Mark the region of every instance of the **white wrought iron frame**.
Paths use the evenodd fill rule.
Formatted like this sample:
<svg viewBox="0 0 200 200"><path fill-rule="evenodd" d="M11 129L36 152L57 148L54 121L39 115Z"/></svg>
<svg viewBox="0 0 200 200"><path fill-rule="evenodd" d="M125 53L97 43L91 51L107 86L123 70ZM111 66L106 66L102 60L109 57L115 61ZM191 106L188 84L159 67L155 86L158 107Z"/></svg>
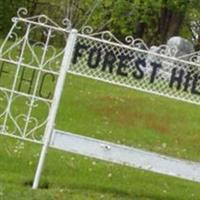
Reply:
<svg viewBox="0 0 200 200"><path fill-rule="evenodd" d="M55 31L60 31L66 34L70 33L69 29L70 25L65 28L60 27L50 19L47 16L41 15L33 17L23 18L22 15L27 15L27 10L22 8L18 12L18 17L15 17L11 20L13 21L13 25L10 31L0 47L0 61L9 65L15 66L16 70L13 79L12 87L8 88L0 86L0 90L5 94L7 105L5 110L1 114L1 118L4 118L4 122L1 126L1 134L38 143L43 143L43 138L37 139L33 134L32 137L27 137L33 133L39 128L46 125L50 117L47 116L45 121L40 125L37 118L31 118L31 114L33 109L38 106L36 101L41 101L47 104L49 111L57 99L56 94L50 99L41 97L37 93L38 88L41 80L42 73L48 73L58 78L63 76L63 70L59 66L56 70L46 66L55 59L60 56L64 54L64 49L59 52L56 51L56 48L52 49L54 53L52 57L47 57L48 50L49 47L54 48L49 44L51 39L55 36ZM36 80L34 82L34 87L31 94L16 90L17 83L20 71L23 68L36 70L37 74ZM16 119L23 117L25 121L24 126L22 131L17 122L12 116L12 112L11 108L14 100L22 96L27 98L26 104L29 108L28 113L24 114L19 113L16 117ZM40 42L33 45L30 44L29 38L30 32L37 28L37 27L41 28L46 29L47 33L45 42ZM18 135L14 132L9 132L7 123L9 116L12 120L16 127L19 131ZM25 34L22 39L18 37L17 33L15 31L20 29L19 22L25 24ZM40 46L42 50L42 57L38 58L34 50L36 45ZM31 54L31 58L29 62L24 61L25 54L28 46ZM35 120L36 124L34 128L28 132L27 129L29 124L31 120ZM20 55L14 57L10 54L18 50L20 51ZM13 36L15 40L10 44L12 45L7 45L10 39L13 39ZM35 64L32 63L34 59ZM57 85L59 82L57 79Z"/></svg>
<svg viewBox="0 0 200 200"><path fill-rule="evenodd" d="M161 45L159 53L151 52L147 45L140 39L135 39L130 36L126 38L124 43L115 38L113 34L108 31L97 33L93 33L91 28L87 26L82 31L82 33L77 33L77 30L72 29L70 20L64 18L63 23L66 27L65 28L60 26L45 15L40 15L32 17L24 17L28 14L26 9L19 9L18 16L13 18L13 25L10 31L0 47L0 62L14 66L15 71L11 88L0 86L0 91L3 96L4 100L7 104L0 116L3 122L0 128L0 134L41 144L43 145L38 166L33 185L33 190L38 187L41 174L45 158L54 128L56 115L66 76L66 72L76 75L103 81L114 84L175 99L180 100L199 105L200 103L200 98L190 93L185 93L182 91L173 90L171 94L165 81L168 81L171 72L170 70L176 66L179 70L183 69L187 71L192 69L192 78L198 72L200 67L199 58L199 51L193 54L187 55L180 59L175 57L177 50L175 47L171 48L165 45ZM148 67L151 62L160 63L164 65L165 69L160 71L165 75L157 78L160 80L155 84L155 88L148 86L146 77L151 73L147 67L144 75L144 81L140 81L118 77L117 79L115 74L110 74L102 69L103 61L99 61L99 70L95 71L87 66L88 54L92 48L100 48L104 57L107 51L117 55L116 60L121 55L128 55L133 57L134 62L136 58L144 59ZM36 70L37 75L32 86L32 93L17 90L18 77L22 68ZM38 88L41 81L42 73L47 73L56 76L56 80L52 98L45 98L38 95ZM28 108L27 112L22 114L19 110L15 117L12 116L12 108L15 100L21 97L26 98L24 107ZM47 107L48 111L44 121L40 122L33 114L33 110L39 105L38 102L44 103ZM72 64L73 53L76 49L76 45L80 42L88 46L88 48L76 64ZM36 31L37 27L42 30L45 37L45 42L34 41L32 45L29 37L31 31ZM51 42L57 33L62 35L65 47L59 50L51 45ZM18 38L16 31L24 31L20 28L20 24L24 24L25 34ZM27 47L32 58L27 62L25 55ZM35 50L36 46L42 51L42 56L39 58ZM37 130L43 127L41 137L37 137ZM9 132L9 125L12 121L15 130ZM13 54L16 54L16 48L18 48L20 54L13 57ZM30 122L34 121L35 125L30 128ZM51 56L49 56L49 49L53 49ZM133 65L135 64L127 61L126 65ZM117 64L113 62L113 68L117 68ZM14 42L8 42L14 38ZM127 74L131 73L129 70Z"/></svg>
<svg viewBox="0 0 200 200"><path fill-rule="evenodd" d="M66 28L62 28L46 16L42 15L24 18L25 15L28 14L27 10L22 8L18 12L18 17L12 18L13 26L1 46L0 51L0 61L3 62L14 65L16 69L11 89L4 87L0 87L0 91L5 95L7 104L5 110L0 117L4 119L1 128L0 134L13 137L20 139L43 144L40 158L33 185L34 189L38 187L40 177L45 157L48 147L50 138L54 127L55 119L65 79L66 73L71 62L72 54L76 39L77 31L72 29L70 23L66 18L63 22L63 24L67 25ZM21 68L24 68L36 70L37 74L33 84L32 85L32 93L30 94L23 92L17 90L17 83ZM38 88L41 81L42 73L47 73L57 77L56 78L54 93L51 99L47 98L43 98L37 94ZM42 29L43 33L46 37L44 42L36 42L42 51L42 57L38 58L34 50L34 45L31 46L29 36L31 32L38 27ZM28 106L28 112L24 114L19 113L14 119L12 116L12 112L11 108L14 100L19 97L23 97L27 98L25 106ZM32 118L32 111L38 106L37 101L41 101L46 103L48 107L47 115L43 123L39 125L38 118ZM55 37L56 31L63 34L63 41L65 46L66 47L57 52L55 47L54 49L50 43L50 40ZM16 129L21 130L20 124L17 121L19 117L23 117L24 122L23 125L23 131L18 133L15 131L9 133L9 126L8 117L12 120ZM17 25L22 22L25 27L25 34L22 38L18 38L17 33L13 32L22 28ZM61 57L61 65L54 69L48 66L49 64L59 57ZM36 138L34 134L40 126L43 126L44 133L40 139ZM27 46L31 53L31 58L29 63L25 62L25 54L27 50ZM11 55L12 50L16 52L16 47L20 48L20 55L13 58ZM28 132L29 122L34 119L37 124ZM50 47L53 48L53 55L49 58L47 55ZM15 37L15 41L10 45L6 46L13 37ZM31 132L33 136L29 137Z"/></svg>

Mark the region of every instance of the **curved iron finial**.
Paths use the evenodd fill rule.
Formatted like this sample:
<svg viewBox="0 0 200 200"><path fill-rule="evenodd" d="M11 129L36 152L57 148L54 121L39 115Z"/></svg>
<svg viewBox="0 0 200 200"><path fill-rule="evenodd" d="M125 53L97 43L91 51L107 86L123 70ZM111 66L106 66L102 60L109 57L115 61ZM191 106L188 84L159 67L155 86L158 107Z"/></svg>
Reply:
<svg viewBox="0 0 200 200"><path fill-rule="evenodd" d="M64 26L61 26L59 25L47 16L42 14L43 15L39 15L28 17L28 10L25 8L19 8L17 12L17 17L15 17L14 16L13 21L21 21L21 20L29 22L33 21L35 23L39 25L43 25L54 26L54 27L64 29L68 31L72 29L72 25L71 21L67 18L63 19L62 24Z"/></svg>
<svg viewBox="0 0 200 200"><path fill-rule="evenodd" d="M19 18L23 18L28 15L28 10L26 8L22 7L23 8L19 8L17 12L17 17Z"/></svg>

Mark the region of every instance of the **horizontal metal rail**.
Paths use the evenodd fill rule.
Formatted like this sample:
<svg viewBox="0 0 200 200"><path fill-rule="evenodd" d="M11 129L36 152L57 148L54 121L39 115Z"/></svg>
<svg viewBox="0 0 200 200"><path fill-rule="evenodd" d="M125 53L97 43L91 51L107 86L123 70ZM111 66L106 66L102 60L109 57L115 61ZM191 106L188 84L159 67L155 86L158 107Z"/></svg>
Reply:
<svg viewBox="0 0 200 200"><path fill-rule="evenodd" d="M66 132L59 130L54 130L50 145L53 148L82 155L107 161L132 167L140 168L141 169L159 173L161 174L173 176L189 180L200 182L200 163L177 159L171 157L158 154L138 149L116 144L109 142L95 139Z"/></svg>

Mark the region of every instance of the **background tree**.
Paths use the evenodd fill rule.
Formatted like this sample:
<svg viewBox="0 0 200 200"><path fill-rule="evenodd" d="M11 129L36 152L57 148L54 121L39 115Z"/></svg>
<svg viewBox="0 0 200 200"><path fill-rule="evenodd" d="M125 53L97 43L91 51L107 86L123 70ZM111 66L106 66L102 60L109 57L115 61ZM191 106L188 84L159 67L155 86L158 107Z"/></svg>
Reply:
<svg viewBox="0 0 200 200"><path fill-rule="evenodd" d="M39 2L39 0L4 0L0 0L0 29L1 35L5 35L8 31L10 27L12 24L11 18L14 16L16 16L17 10L21 7L25 7L29 10L29 14L31 15L35 15L34 14L37 9L37 6Z"/></svg>
<svg viewBox="0 0 200 200"><path fill-rule="evenodd" d="M172 36L179 35L184 37L192 41L197 45L200 41L198 25L200 25L199 18L200 0L159 0L155 1L149 0L76 0L16 0L0 0L0 28L1 34L5 34L8 30L11 24L10 18L15 15L18 8L21 7L27 7L30 15L33 15L43 13L49 16L59 23L64 17L70 18L73 26L79 30L85 25L90 25L94 28L96 32L104 30L109 30L115 34L120 40L124 40L125 36L130 35L136 38L143 38L148 45L156 45L164 43ZM195 28L196 34L194 31Z"/></svg>

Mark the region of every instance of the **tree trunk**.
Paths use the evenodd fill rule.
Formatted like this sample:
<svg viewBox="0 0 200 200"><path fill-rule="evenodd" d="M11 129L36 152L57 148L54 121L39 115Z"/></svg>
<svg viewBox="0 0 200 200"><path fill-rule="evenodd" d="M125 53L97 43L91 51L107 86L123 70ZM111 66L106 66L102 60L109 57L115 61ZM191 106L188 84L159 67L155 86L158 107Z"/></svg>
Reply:
<svg viewBox="0 0 200 200"><path fill-rule="evenodd" d="M179 35L181 26L183 23L185 18L185 14L187 9L188 3L186 2L182 10L173 10L167 6L167 1L163 2L165 3L161 9L160 13L160 17L158 31L160 35L160 39L161 43L166 43L166 42L170 37L174 36Z"/></svg>

